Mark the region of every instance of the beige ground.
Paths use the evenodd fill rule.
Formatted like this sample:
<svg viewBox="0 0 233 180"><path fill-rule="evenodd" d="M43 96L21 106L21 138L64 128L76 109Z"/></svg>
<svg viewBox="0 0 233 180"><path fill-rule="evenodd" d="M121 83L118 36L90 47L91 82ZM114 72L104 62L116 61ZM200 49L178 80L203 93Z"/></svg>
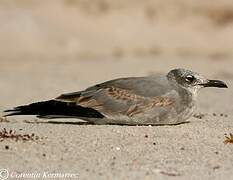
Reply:
<svg viewBox="0 0 233 180"><path fill-rule="evenodd" d="M6 0L0 2L0 87L1 91L0 112L13 106L30 103L39 100L44 100L55 97L62 93L80 90L95 83L118 77L147 75L153 73L165 73L175 67L182 67L194 70L201 73L210 78L215 78L223 80L228 84L229 89L206 89L200 92L197 113L205 114L202 119L190 118L190 123L174 126L125 126L89 125L73 123L79 121L72 119L59 119L56 123L43 120L39 120L34 117L17 117L7 118L8 122L0 122L0 129L15 130L17 134L35 134L40 139L28 141L4 139L0 143L0 168L7 169L10 173L14 172L41 173L45 172L70 173L78 173L78 179L208 179L233 179L233 144L224 144L225 134L233 133L233 108L232 104L233 94L232 84L233 80L233 36L233 1L188 1L184 0L174 1L151 0L147 2L126 0L112 1L108 0L82 1L69 0L57 1L10 1Z"/></svg>

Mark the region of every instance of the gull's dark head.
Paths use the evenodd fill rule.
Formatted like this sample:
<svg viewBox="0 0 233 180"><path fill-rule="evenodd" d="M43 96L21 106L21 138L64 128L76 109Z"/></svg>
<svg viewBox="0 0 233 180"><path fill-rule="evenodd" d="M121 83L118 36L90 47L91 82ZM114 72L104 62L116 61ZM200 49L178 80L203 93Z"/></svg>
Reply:
<svg viewBox="0 0 233 180"><path fill-rule="evenodd" d="M167 78L173 83L177 84L177 85L195 92L199 89L203 88L204 87L212 87L223 88L227 88L227 86L223 81L217 80L210 80L199 74L195 72L189 71L191 70L181 69L173 69L175 70L171 70L167 75Z"/></svg>

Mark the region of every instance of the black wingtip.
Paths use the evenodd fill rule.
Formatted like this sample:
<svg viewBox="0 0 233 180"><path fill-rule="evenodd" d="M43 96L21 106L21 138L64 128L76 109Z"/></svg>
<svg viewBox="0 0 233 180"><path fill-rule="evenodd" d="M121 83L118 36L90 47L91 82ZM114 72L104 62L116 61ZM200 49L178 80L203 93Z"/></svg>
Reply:
<svg viewBox="0 0 233 180"><path fill-rule="evenodd" d="M86 117L97 118L101 118L105 117L101 113L94 109L77 105L74 103L70 103L62 102L54 100L48 100L50 101L46 101L29 104L30 105L19 106L12 109L6 110L3 112L7 113L3 116L5 117L19 115L35 115L39 117L42 117L50 115L60 115L78 117Z"/></svg>
<svg viewBox="0 0 233 180"><path fill-rule="evenodd" d="M3 117L13 116L16 115L20 115L22 113L18 107L15 108L6 110L3 111L3 114L4 112Z"/></svg>
<svg viewBox="0 0 233 180"><path fill-rule="evenodd" d="M17 111L15 108L13 109L5 110L2 112L7 113Z"/></svg>

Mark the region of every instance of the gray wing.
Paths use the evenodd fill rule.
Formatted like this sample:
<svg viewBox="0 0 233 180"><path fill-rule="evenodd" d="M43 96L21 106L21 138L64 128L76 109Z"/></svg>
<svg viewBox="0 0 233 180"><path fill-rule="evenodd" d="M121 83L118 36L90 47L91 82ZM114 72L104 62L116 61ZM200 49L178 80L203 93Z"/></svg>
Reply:
<svg viewBox="0 0 233 180"><path fill-rule="evenodd" d="M109 81L87 88L86 90L62 95L56 98L56 100L68 102L74 102L78 105L85 107L93 108L98 111L102 114L109 118L112 118L116 116L121 116L132 117L138 114L148 110L148 108L161 107L166 107L172 104L173 100L168 96L166 96L170 89L171 88L166 78L167 77L155 77L151 76L149 77L140 77L122 78Z"/></svg>
<svg viewBox="0 0 233 180"><path fill-rule="evenodd" d="M170 91L170 85L166 77L167 76L150 76L146 77L137 77L121 78L109 81L87 88L86 90L95 90L101 88L114 87L131 91L131 92L141 96L150 97L158 96L162 95L167 92Z"/></svg>

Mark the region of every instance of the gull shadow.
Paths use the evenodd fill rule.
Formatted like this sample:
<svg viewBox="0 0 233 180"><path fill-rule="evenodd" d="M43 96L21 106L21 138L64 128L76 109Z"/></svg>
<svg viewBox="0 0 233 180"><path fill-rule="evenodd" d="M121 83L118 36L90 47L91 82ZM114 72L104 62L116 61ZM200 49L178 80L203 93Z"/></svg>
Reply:
<svg viewBox="0 0 233 180"><path fill-rule="evenodd" d="M57 124L72 125L99 125L91 122L84 122L80 121L76 122L72 121L65 121L67 122L61 121L24 121L25 123L36 124Z"/></svg>
<svg viewBox="0 0 233 180"><path fill-rule="evenodd" d="M188 121L175 124L138 124L140 125L136 124L131 124L115 123L107 123L103 124L91 122L77 121L78 122L70 121L64 121L66 122L62 121L24 121L25 123L38 124L56 124L73 125L96 125L94 126L99 125L97 126L106 125L123 126L176 126L184 124L187 124L191 122Z"/></svg>

